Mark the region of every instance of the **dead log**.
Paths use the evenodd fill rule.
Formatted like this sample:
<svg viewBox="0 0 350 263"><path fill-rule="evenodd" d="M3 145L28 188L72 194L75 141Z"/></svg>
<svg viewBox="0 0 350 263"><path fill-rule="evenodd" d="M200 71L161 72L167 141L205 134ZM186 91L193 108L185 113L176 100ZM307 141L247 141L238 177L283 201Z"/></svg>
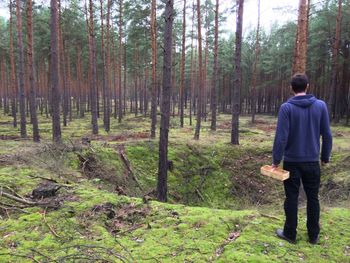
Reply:
<svg viewBox="0 0 350 263"><path fill-rule="evenodd" d="M131 166L130 162L127 157L125 152L125 148L124 145L119 145L118 147L118 151L119 155L125 166L128 172L128 176L130 176L135 182L141 191L142 190L143 190L141 186L133 172L131 168Z"/></svg>

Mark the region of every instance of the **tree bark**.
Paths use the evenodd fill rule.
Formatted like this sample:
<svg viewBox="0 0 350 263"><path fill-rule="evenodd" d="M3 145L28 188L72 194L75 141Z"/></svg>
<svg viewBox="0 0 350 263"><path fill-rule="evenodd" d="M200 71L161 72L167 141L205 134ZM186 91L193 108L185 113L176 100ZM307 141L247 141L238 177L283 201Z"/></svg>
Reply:
<svg viewBox="0 0 350 263"><path fill-rule="evenodd" d="M218 21L219 11L219 0L216 0L215 11L215 19L214 40L214 49L213 54L214 58L213 69L212 86L211 95L211 130L214 131L216 130L216 122L217 102L218 81L218 31L219 25Z"/></svg>
<svg viewBox="0 0 350 263"><path fill-rule="evenodd" d="M236 37L235 42L236 46L235 55L235 63L234 82L232 102L232 118L231 139L231 144L235 145L239 145L239 125L240 103L240 92L242 83L241 76L241 54L242 36L243 10L244 0L236 0L237 7L236 28Z"/></svg>
<svg viewBox="0 0 350 263"><path fill-rule="evenodd" d="M168 160L168 138L169 128L170 110L170 106L172 65L172 41L173 21L174 17L173 10L174 0L167 0L165 10L164 16L165 20L164 33L164 50L163 73L163 92L161 110L160 136L159 145L159 159L158 174L157 195L157 199L160 201L167 202L167 182Z"/></svg>
<svg viewBox="0 0 350 263"><path fill-rule="evenodd" d="M329 109L329 113L332 118L332 114L333 115L335 124L339 122L340 118L339 114L337 114L336 107L337 97L339 96L338 77L339 66L338 63L338 58L340 43L341 32L342 10L342 0L338 0L338 13L336 19L336 29L335 36L332 48L332 58L331 73L330 94Z"/></svg>
<svg viewBox="0 0 350 263"><path fill-rule="evenodd" d="M152 0L151 9L151 36L152 58L152 82L151 103L151 138L155 138L156 136L157 111L157 78L156 74L157 74L156 70L157 66L157 34L156 29L157 31L156 18L156 0Z"/></svg>
<svg viewBox="0 0 350 263"><path fill-rule="evenodd" d="M98 102L97 93L97 84L96 61L96 49L95 42L94 23L93 4L93 0L89 0L89 13L90 17L89 26L89 33L90 37L89 48L89 56L90 74L91 78L90 87L90 97L91 103L92 131L94 135L98 134L98 122L97 118L98 118L97 106Z"/></svg>
<svg viewBox="0 0 350 263"><path fill-rule="evenodd" d="M51 97L52 117L52 123L53 141L59 143L57 142L61 142L60 114L60 101L59 78L59 48L58 44L59 40L58 33L58 7L57 0L51 0L51 38L50 42L51 50L51 87L52 93Z"/></svg>
<svg viewBox="0 0 350 263"><path fill-rule="evenodd" d="M183 18L182 25L183 23L182 32L182 46L181 63L181 67L180 86L180 126L183 127L184 125L184 88L185 72L186 62L185 64L186 46L186 0L184 0L183 7Z"/></svg>
<svg viewBox="0 0 350 263"><path fill-rule="evenodd" d="M18 54L19 61L18 62L19 91L19 95L20 117L20 133L22 138L27 138L26 123L25 101L24 80L24 54L22 26L22 17L20 9L20 1L16 0L16 6L17 28L17 32Z"/></svg>
<svg viewBox="0 0 350 263"><path fill-rule="evenodd" d="M12 101L11 106L12 108L13 126L15 129L17 126L17 89L15 73L15 60L14 56L13 39L13 23L12 4L12 0L10 0L10 8L9 6L10 12L10 23L9 27L10 41L10 54L11 74L11 87Z"/></svg>
<svg viewBox="0 0 350 263"><path fill-rule="evenodd" d="M299 3L299 8L298 23L296 39L295 48L294 47L293 65L292 74L299 73L304 73L306 72L307 50L307 46L308 24L309 2L309 0L300 0Z"/></svg>
<svg viewBox="0 0 350 263"><path fill-rule="evenodd" d="M31 121L33 128L33 141L37 142L41 141L40 140L37 115L36 98L36 82L34 72L35 72L34 67L33 58L34 56L33 51L34 53L33 40L33 35L32 12L32 0L27 0L27 47L29 75L30 92L30 96L29 100L30 104L30 111Z"/></svg>
<svg viewBox="0 0 350 263"><path fill-rule="evenodd" d="M123 54L123 47L122 43L123 29L123 0L120 0L119 7L119 48L118 55L119 53L118 70L118 92L119 98L118 96L119 101L118 110L118 122L121 123L123 115L123 103L122 84L122 74ZM125 67L124 70L126 70Z"/></svg>
<svg viewBox="0 0 350 263"><path fill-rule="evenodd" d="M203 91L204 85L203 77L202 52L202 44L201 23L201 9L200 0L197 0L197 12L198 40L198 52L199 82L198 98L197 103L197 116L195 132L194 138L195 140L199 140L201 124L202 110Z"/></svg>
<svg viewBox="0 0 350 263"><path fill-rule="evenodd" d="M254 123L255 123L256 106L256 90L258 71L258 67L260 51L259 35L260 27L260 0L258 0L258 18L256 35L255 54L255 58L253 68L252 84L251 101L251 113L252 117L251 122Z"/></svg>
<svg viewBox="0 0 350 263"><path fill-rule="evenodd" d="M103 2L104 1L100 0L100 7L101 29L101 44L102 66L102 86L103 108L103 118L104 128L107 133L110 129L110 109L109 86L109 32L109 25L110 5L110 0L107 1L107 13L106 24L107 28L106 37L106 41L107 43L105 48L105 36L103 20L104 20L103 7Z"/></svg>

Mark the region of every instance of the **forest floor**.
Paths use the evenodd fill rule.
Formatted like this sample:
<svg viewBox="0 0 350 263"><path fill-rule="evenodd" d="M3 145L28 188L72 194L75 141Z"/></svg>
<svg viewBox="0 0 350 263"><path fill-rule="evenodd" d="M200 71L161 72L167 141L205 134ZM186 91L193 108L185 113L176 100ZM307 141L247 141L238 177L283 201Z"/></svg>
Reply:
<svg viewBox="0 0 350 263"><path fill-rule="evenodd" d="M180 128L178 117L171 119L169 154L171 170L168 176L169 203L160 203L155 200L158 158L158 140L148 140L150 119L140 116L128 115L120 125L113 119L111 130L108 134L100 128L100 135L91 137L90 118L75 119L63 128L63 145L51 144L51 119L40 118L41 144L18 138L19 130L12 127L11 116L0 115L0 262L350 262L350 128L340 125L332 127L334 142L331 164L322 168L321 203L321 229L320 244L314 247L308 243L306 230L305 195L300 196L299 223L297 244L293 245L275 237L274 230L282 227L284 222L283 203L284 193L282 183L259 175L260 166L271 163L271 151L276 121L274 116L257 116L257 124L251 125L249 117L240 117L240 146L230 146L230 115L219 115L217 132L209 131L210 122L204 122L200 140L193 140L194 129L186 118L185 128ZM53 189L50 196L39 198L38 187ZM28 134L32 133L28 124Z"/></svg>

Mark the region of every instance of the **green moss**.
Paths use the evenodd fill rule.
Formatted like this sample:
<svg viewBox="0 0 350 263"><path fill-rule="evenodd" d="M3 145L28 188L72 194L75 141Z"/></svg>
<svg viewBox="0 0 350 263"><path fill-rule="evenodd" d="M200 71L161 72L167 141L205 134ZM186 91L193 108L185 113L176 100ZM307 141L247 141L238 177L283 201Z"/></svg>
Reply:
<svg viewBox="0 0 350 263"><path fill-rule="evenodd" d="M10 211L10 218L0 209L0 262L34 262L33 258L41 262L90 262L93 255L101 261L119 262L117 254L132 262L296 262L350 262L350 234L348 224L350 220L350 210L345 208L323 208L321 214L321 245L312 247L307 241L305 210L300 209L297 245L292 245L275 237L274 229L282 227L284 218L281 206L282 186L257 175L260 166L270 162L275 121L274 117L258 116L258 122L252 126L249 116L240 119L240 146L230 146L230 116L218 115L218 132L210 132L209 122L203 122L200 141L193 141L193 127L188 127L188 119L184 119L187 127L181 129L177 118L171 120L169 160L173 161L173 169L168 175L169 202L182 204L166 204L153 201L146 205L138 198L119 196L114 192L115 186L102 180L88 180L82 175L79 160L75 153L62 151L57 155L46 152L20 162L13 159L0 168L0 185L9 186L23 195L30 192L42 180L30 176L52 177L60 182L73 181L70 188L60 190L59 195L68 199L60 201L62 206L57 210L44 212L42 208L26 208L27 214ZM100 136L92 144L92 149L82 150L81 155L93 154L103 167L117 176L124 176L126 170L116 150L115 144L124 144L131 168L146 192L156 187L158 159L158 141L137 137L138 133L149 133L149 119L142 116L127 115L120 125L112 119L110 134L100 129ZM345 192L349 184L348 150L350 129L336 125L332 129L334 136L334 150L331 164L323 169L323 190L327 194L327 182L333 182ZM112 203L116 212L126 205L149 209L145 216L135 215L121 223L115 218L111 219L102 211L94 211L95 206ZM68 143L81 140L81 136L91 136L90 120L88 115L85 119L75 119L62 129L64 140ZM0 154L21 154L23 150L42 146L28 141L2 140L0 144ZM232 192L242 178L247 182L254 179L257 185L272 189L271 194L261 193L250 185L243 185L241 195L236 197ZM257 208L247 201L254 193L263 196L270 195L273 201L272 205ZM51 139L51 124L49 119L40 117L40 132L44 143ZM19 135L19 130L9 125L1 125L0 134ZM123 141L108 141L114 135L124 135ZM240 234L236 240L228 239L231 233ZM11 121L10 117L0 115L0 120ZM248 210L229 209L247 206ZM121 230L111 234L113 228Z"/></svg>

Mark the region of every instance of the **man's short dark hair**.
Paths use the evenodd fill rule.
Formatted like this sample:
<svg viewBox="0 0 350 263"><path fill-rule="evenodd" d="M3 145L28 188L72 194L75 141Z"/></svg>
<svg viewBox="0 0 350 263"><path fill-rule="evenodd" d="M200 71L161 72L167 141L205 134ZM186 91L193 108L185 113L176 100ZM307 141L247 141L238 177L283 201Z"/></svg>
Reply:
<svg viewBox="0 0 350 263"><path fill-rule="evenodd" d="M292 90L296 93L300 93L305 91L309 82L308 79L308 78L305 74L297 73L292 77L291 82Z"/></svg>

